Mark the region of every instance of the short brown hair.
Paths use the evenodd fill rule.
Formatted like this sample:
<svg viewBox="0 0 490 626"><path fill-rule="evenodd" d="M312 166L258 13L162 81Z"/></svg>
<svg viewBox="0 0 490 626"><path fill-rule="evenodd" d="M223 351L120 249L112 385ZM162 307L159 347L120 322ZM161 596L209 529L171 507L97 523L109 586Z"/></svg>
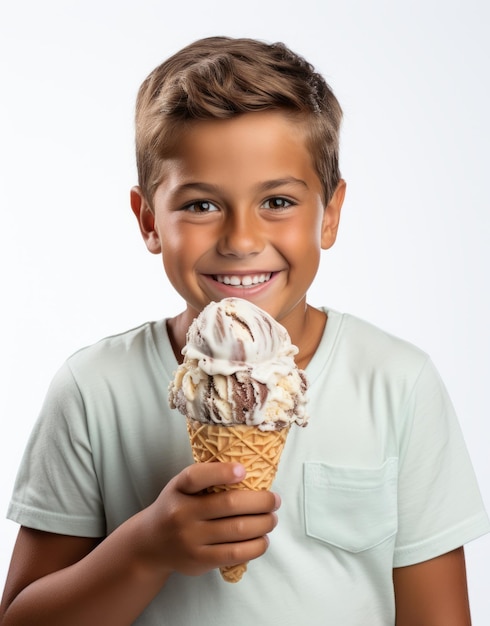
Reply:
<svg viewBox="0 0 490 626"><path fill-rule="evenodd" d="M170 156L180 132L187 122L194 120L225 119L245 113L272 109L283 110L305 122L306 140L311 153L314 166L323 185L325 202L329 201L340 179L339 162L339 130L342 117L342 110L334 94L322 76L303 58L293 52L282 43L270 44L248 38L210 37L192 43L172 56L150 73L139 89L136 108L136 153L139 184L146 199L151 205L156 188L161 183L162 162Z"/></svg>

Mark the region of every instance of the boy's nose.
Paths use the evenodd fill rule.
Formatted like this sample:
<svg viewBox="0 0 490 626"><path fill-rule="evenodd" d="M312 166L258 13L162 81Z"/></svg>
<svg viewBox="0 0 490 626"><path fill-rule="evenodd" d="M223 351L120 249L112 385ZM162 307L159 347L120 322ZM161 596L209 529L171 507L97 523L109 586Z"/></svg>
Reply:
<svg viewBox="0 0 490 626"><path fill-rule="evenodd" d="M262 231L259 224L259 220L249 216L238 216L229 216L226 220L218 242L217 248L220 254L226 256L243 257L260 253L264 248L265 243Z"/></svg>

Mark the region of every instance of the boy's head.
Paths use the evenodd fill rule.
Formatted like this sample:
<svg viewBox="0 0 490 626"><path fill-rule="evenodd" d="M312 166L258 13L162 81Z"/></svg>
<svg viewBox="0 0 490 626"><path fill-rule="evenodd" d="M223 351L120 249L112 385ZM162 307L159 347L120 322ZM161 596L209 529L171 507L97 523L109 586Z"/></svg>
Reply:
<svg viewBox="0 0 490 626"><path fill-rule="evenodd" d="M155 190L161 182L163 162L171 156L180 134L188 123L197 120L225 119L249 112L280 109L304 126L305 138L315 168L323 186L325 205L329 201L340 180L339 161L339 130L342 114L338 101L321 75L315 72L312 66L281 43L269 44L250 39L236 39L225 37L211 37L197 41L178 52L153 71L139 88L136 111L136 150L139 185L148 203L152 206Z"/></svg>

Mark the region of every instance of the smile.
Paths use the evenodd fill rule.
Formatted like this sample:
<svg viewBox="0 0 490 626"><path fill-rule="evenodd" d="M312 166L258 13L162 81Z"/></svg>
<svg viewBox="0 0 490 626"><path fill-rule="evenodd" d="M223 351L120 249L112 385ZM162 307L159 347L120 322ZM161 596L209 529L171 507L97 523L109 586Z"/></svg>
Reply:
<svg viewBox="0 0 490 626"><path fill-rule="evenodd" d="M253 275L245 275L241 276L235 275L216 275L215 278L218 282L226 285L246 287L252 286L264 283L270 280L272 274L270 273L265 273Z"/></svg>

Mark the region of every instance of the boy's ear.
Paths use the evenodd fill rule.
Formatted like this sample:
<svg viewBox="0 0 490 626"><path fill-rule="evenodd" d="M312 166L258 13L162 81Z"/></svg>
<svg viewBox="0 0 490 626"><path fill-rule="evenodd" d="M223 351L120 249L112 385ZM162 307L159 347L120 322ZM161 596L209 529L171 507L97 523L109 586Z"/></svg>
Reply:
<svg viewBox="0 0 490 626"><path fill-rule="evenodd" d="M339 225L341 209L343 204L346 188L346 183L342 178L338 184L330 201L324 210L322 226L321 247L326 250L334 244L336 239Z"/></svg>
<svg viewBox="0 0 490 626"><path fill-rule="evenodd" d="M142 236L149 251L154 254L158 254L162 251L160 239L155 228L155 217L152 209L144 197L140 188L136 186L131 189L130 198L131 208L137 219Z"/></svg>

